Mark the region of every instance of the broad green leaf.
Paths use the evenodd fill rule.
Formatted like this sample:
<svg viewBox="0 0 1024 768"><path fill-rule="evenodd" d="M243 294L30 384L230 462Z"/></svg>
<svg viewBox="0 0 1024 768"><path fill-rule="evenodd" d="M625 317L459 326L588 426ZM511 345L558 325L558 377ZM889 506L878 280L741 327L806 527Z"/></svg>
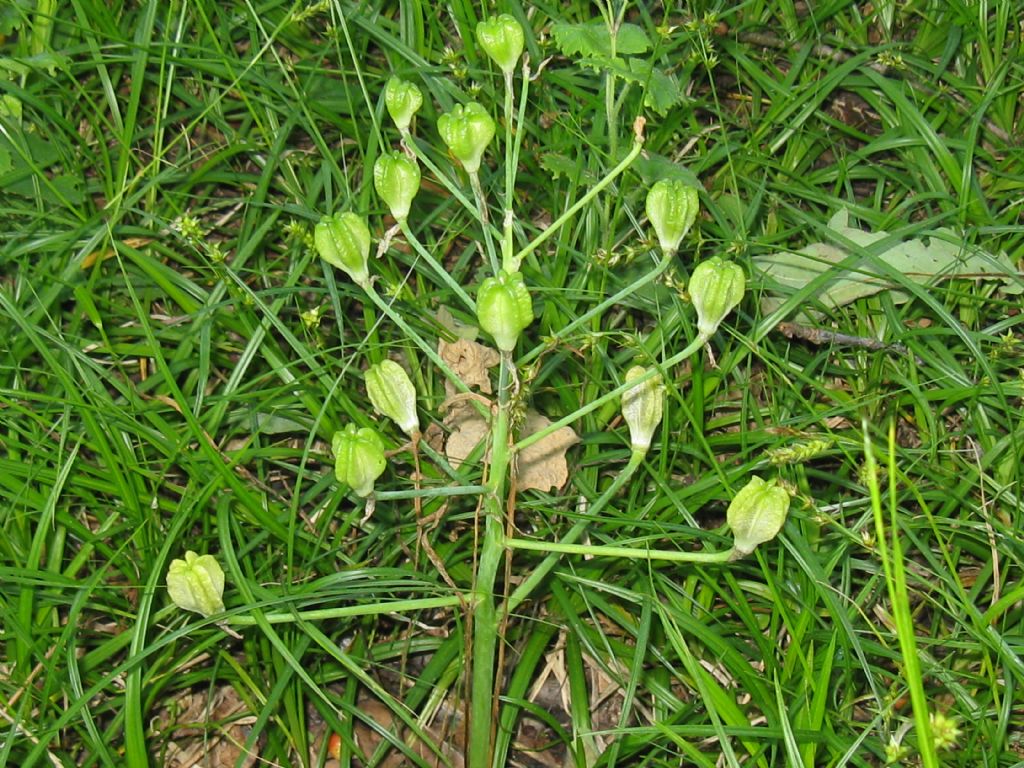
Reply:
<svg viewBox="0 0 1024 768"><path fill-rule="evenodd" d="M565 55L571 57L576 56L602 58L609 58L611 54L610 37L607 29L602 22L594 22L573 24L565 23L555 23L551 29L552 37L559 50Z"/></svg>
<svg viewBox="0 0 1024 768"><path fill-rule="evenodd" d="M644 53L650 49L651 45L649 38L641 27L630 23L626 23L620 26L617 38L616 45L616 50L617 54L626 55L632 55Z"/></svg>
<svg viewBox="0 0 1024 768"><path fill-rule="evenodd" d="M658 68L636 60L631 60L634 71L644 71L645 90L644 95L644 105L659 115L663 116L684 100L685 96L676 77Z"/></svg>
<svg viewBox="0 0 1024 768"><path fill-rule="evenodd" d="M552 179L564 178L576 184L580 183L581 178L589 179L588 184L593 183L592 175L584 169L578 161L560 153L549 152L542 155L540 159L541 167L551 174Z"/></svg>
<svg viewBox="0 0 1024 768"><path fill-rule="evenodd" d="M24 26L34 5L33 0L8 0L0 5L0 37L8 37Z"/></svg>
<svg viewBox="0 0 1024 768"><path fill-rule="evenodd" d="M552 26L552 36L560 51L567 56L578 56L608 61L612 56L611 37L606 25L600 19L589 22L573 24L565 23L557 23ZM643 53L650 49L650 41L643 29L636 25L627 23L620 27L616 40L616 55L630 55Z"/></svg>
<svg viewBox="0 0 1024 768"><path fill-rule="evenodd" d="M886 231L869 232L849 225L847 212L844 208L834 215L828 225L829 242L811 243L795 253L778 252L755 258L753 267L764 278L768 292L762 301L765 311L774 311L792 294L825 273L831 273L819 291L811 297L827 307L839 307L864 297L895 287L875 264L875 258L916 283L927 284L941 279L964 278L1004 281L1003 292L1014 294L1022 293L1021 277L1005 253L994 255L970 246L949 229L937 229L926 238L916 238L898 243L870 258L866 256L850 265L838 266L852 255L842 245L847 241L865 249L890 236ZM896 290L893 295L895 301L906 301L909 296Z"/></svg>

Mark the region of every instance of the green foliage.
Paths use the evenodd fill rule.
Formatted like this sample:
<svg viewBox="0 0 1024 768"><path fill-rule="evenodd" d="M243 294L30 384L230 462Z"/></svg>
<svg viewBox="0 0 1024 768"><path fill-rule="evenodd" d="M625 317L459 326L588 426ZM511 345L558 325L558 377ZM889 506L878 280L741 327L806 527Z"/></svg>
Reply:
<svg viewBox="0 0 1024 768"><path fill-rule="evenodd" d="M579 65L613 73L625 82L639 84L644 88L644 105L662 117L685 98L677 77L672 73L635 57L649 52L653 45L642 27L629 23L619 25L613 37L606 23L598 19L590 22L574 24L556 23L551 26L552 38L564 56L574 57Z"/></svg>
<svg viewBox="0 0 1024 768"><path fill-rule="evenodd" d="M645 53L651 48L650 40L642 28L634 24L627 23L619 26L614 39L614 50L612 36L606 24L600 18L589 22L573 24L565 23L554 23L551 27L552 37L564 55L582 57L585 62L609 62L617 55L633 55Z"/></svg>
<svg viewBox="0 0 1024 768"><path fill-rule="evenodd" d="M138 766L169 762L176 747L232 744L277 765L324 765L328 731L340 735L343 765L399 759L425 766L463 726L468 608L482 566L493 575L493 639L504 652L494 746L497 765L540 759L571 765L881 766L887 760L965 768L1017 765L1021 732L1021 476L1024 457L1021 314L1021 36L1014 4L867 4L766 2L673 8L636 4L504 5L523 26L531 79L516 76L512 117L502 111L503 78L473 42L480 9L458 1L443 15L420 3L313 4L34 2L0 2L0 644L0 764ZM576 429L565 486L504 495L508 535L537 545L483 563L491 443L454 462L435 438L458 430L457 408L493 420L498 375L487 393L438 346L473 336L480 285L504 264L506 243L533 303L506 386L509 441L527 405ZM691 555L728 552L727 506L751 476L777 473L793 497L780 537L727 566ZM686 278L714 256L742 267L748 291L704 350L674 358L699 336ZM400 358L414 386L424 434L415 455L400 427L375 415L361 376L369 362ZM669 177L700 188L702 209L675 257L664 259L643 213L647 188ZM377 430L391 467L375 481L373 511L336 479L330 440L344 425ZM189 550L214 554L226 573L221 615L182 614L165 587L168 569ZM634 461L617 390L633 364L663 376L663 420L644 458ZM436 118L474 100L496 120L476 185L454 172ZM424 178L403 229L393 232L372 186L372 167L401 141L418 159ZM315 223L342 210L362 217L360 287L317 257ZM842 251L815 273L802 261L784 292L756 266L819 243ZM385 84L393 75L415 83L424 100L406 138L386 119ZM635 117L647 117L643 153L612 174L630 150ZM835 298L834 285L881 278L886 289ZM527 717L546 755L526 755ZM236 704L226 720L206 703Z"/></svg>

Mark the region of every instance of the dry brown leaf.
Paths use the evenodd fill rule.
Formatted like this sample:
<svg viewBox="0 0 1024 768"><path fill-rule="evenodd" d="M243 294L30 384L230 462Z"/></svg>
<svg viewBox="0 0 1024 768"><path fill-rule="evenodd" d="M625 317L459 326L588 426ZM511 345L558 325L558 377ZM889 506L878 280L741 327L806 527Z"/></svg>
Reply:
<svg viewBox="0 0 1024 768"><path fill-rule="evenodd" d="M444 423L450 430L445 447L445 454L454 468L458 468L488 434L490 430L489 423L472 404L463 399L457 402L450 403L449 409L444 419Z"/></svg>
<svg viewBox="0 0 1024 768"><path fill-rule="evenodd" d="M493 393L489 369L497 366L500 360L499 353L494 349L470 340L461 338L450 344L441 338L438 343L438 353L441 358L464 383L471 389L475 388L485 394ZM445 384L447 397L453 396L458 391L452 382L446 380Z"/></svg>
<svg viewBox="0 0 1024 768"><path fill-rule="evenodd" d="M529 446L519 453L517 459L517 487L520 492L531 488L546 491L562 487L568 479L568 467L566 459L566 451L580 439L571 427L564 426ZM546 429L552 422L540 413L529 409L520 432L520 439Z"/></svg>
<svg viewBox="0 0 1024 768"><path fill-rule="evenodd" d="M568 467L565 452L580 439L574 430L567 426L555 431L523 450L517 457L517 488L521 491L531 489L546 491L562 487L568 479ZM463 401L452 404L444 420L450 431L445 448L445 453L453 467L458 467L489 434L490 424L469 402ZM519 434L521 439L549 427L552 422L536 411L528 410Z"/></svg>

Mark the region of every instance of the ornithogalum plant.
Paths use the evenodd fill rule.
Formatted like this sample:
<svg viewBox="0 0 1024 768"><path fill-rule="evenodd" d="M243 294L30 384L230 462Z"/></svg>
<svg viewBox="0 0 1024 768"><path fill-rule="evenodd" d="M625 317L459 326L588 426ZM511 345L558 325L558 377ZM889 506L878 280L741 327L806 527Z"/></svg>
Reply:
<svg viewBox="0 0 1024 768"><path fill-rule="evenodd" d="M785 521L790 503L790 497L787 491L773 481L767 481L755 476L735 495L727 510L727 523L734 536L734 556L741 557L750 554L758 545L772 540L777 535Z"/></svg>
<svg viewBox="0 0 1024 768"><path fill-rule="evenodd" d="M393 76L388 81L385 88L385 105L389 114L403 137L409 133L412 120L416 113L422 105L423 101L422 93L416 85Z"/></svg>
<svg viewBox="0 0 1024 768"><path fill-rule="evenodd" d="M508 13L497 16L493 16L477 24L476 37L479 45L507 76L514 71L522 54L525 42L524 32L518 21Z"/></svg>
<svg viewBox="0 0 1024 768"><path fill-rule="evenodd" d="M647 369L641 366L635 366L626 371L625 382L632 385L622 394L621 406L623 417L628 425L632 450L644 454L649 450L654 432L662 421L664 393L664 387L661 375L648 375Z"/></svg>
<svg viewBox="0 0 1024 768"><path fill-rule="evenodd" d="M600 510L612 502L629 478L646 462L662 418L668 373L697 354L745 294L744 274L738 265L712 256L694 268L688 288L697 315L698 335L661 359L631 366L624 374L622 385L593 397L557 423L526 436L516 434L542 354L584 330L591 334L626 293L597 298L592 309L562 328L537 328L546 302L558 307L560 286L545 283L553 273L540 248L629 169L643 148L643 119L634 124L634 144L610 171L530 240L516 242L537 227L517 223L514 189L525 109L516 112L512 83L517 67L523 71L521 98L526 99L531 80L524 53L525 31L512 15L500 15L479 23L475 40L504 76L504 137L495 142L496 121L482 104L471 102L440 115L435 140L412 135L414 116L424 103L418 87L392 77L387 84L383 100L401 136L401 150L382 152L373 169L373 187L398 225L389 227L377 221L373 229L383 234L378 252L384 258L397 232L405 237L400 259L415 258L403 292L441 287L459 307L463 321L474 316L484 339L500 350L496 394L489 401L468 387L438 354L436 341L425 337L396 308L396 302L377 294L368 259L372 239L366 220L351 212L325 217L315 230L315 247L324 260L347 273L360 286L373 309L401 330L418 358L432 361L435 367L416 371L417 380L431 383L431 375L438 372L478 410L489 431L485 450L476 453L486 465L475 487L421 489L419 456L420 406L427 412L427 395L420 404L408 372L396 362L385 359L365 369L366 392L376 412L392 420L411 439L416 471L413 492L375 490L386 465L384 442L374 429L351 424L334 435L335 477L341 486L366 499L368 521L374 500L413 498L416 512L422 497L475 494L478 513L473 578L467 585L445 577L473 618L468 768L488 768L506 763L506 754L493 755L493 712L498 712L495 661L503 618L529 597L562 556L577 554L723 564L749 553L778 534L789 505L783 488L756 478L735 495L728 514L735 545L727 550L701 551L576 543ZM560 427L618 400L629 434L630 458L584 516L556 542L518 535L507 514L516 507L516 457ZM660 180L651 185L645 196L646 212L660 248L653 269L631 287L656 280L681 253L699 212L698 189L678 181ZM481 259L459 279L426 243L445 240L421 235L435 223L450 227L455 204L472 216L477 230L463 239L480 243ZM500 569L515 550L542 552L543 560L532 565L499 612ZM418 218L411 205L421 183L421 166L435 188L446 190L444 214ZM484 156L492 149L504 158L504 186L496 206L480 182ZM436 159L446 153L461 165L472 183L473 199L466 197L458 173ZM473 470L462 465L456 474L442 461L436 477L465 477ZM491 224L488 211L500 209L500 231ZM628 194L629 184L619 184L619 194Z"/></svg>
<svg viewBox="0 0 1024 768"><path fill-rule="evenodd" d="M481 328L492 336L498 349L505 352L513 351L520 333L530 325L534 318L532 300L521 273L509 274L501 270L496 276L485 279L479 289L477 300L477 316Z"/></svg>
<svg viewBox="0 0 1024 768"><path fill-rule="evenodd" d="M344 271L358 285L364 287L369 283L368 260L371 241L371 237L366 221L354 212L344 212L331 216L324 216L314 229L314 242L320 256L331 265Z"/></svg>
<svg viewBox="0 0 1024 768"><path fill-rule="evenodd" d="M695 222L699 207L698 193L696 189L678 180L663 180L655 183L648 192L645 205L649 221L654 229L663 252L667 254L675 253L683 239Z"/></svg>
<svg viewBox="0 0 1024 768"><path fill-rule="evenodd" d="M368 396L376 411L390 418L410 437L418 435L420 430L419 419L416 408L416 392L407 372L396 361L384 360L368 369L364 375Z"/></svg>

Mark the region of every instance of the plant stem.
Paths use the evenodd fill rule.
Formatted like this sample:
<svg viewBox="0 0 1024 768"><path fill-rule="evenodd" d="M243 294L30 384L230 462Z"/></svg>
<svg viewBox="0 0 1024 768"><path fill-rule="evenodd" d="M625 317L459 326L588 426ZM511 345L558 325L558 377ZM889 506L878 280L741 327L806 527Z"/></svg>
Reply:
<svg viewBox="0 0 1024 768"><path fill-rule="evenodd" d="M389 500L396 500L416 498L433 498L472 495L479 495L488 489L483 486L472 485L468 486L448 486L423 488L418 490L392 491L375 491L374 495L378 501Z"/></svg>
<svg viewBox="0 0 1024 768"><path fill-rule="evenodd" d="M553 552L534 568L509 597L502 608L504 613L513 611L528 597L560 560L560 554ZM620 471L611 484L591 507L586 510L588 519L598 515L625 484L641 464L645 454L633 452L627 465ZM560 543L566 545L574 543L585 531L591 521L587 519L581 519L575 523L562 539Z"/></svg>
<svg viewBox="0 0 1024 768"><path fill-rule="evenodd" d="M253 614L246 613L229 616L224 623L230 626L253 626L263 620L271 624L292 623L302 621L316 621L358 616L378 615L388 613L398 613L458 606L463 604L464 598L461 594L428 598L418 598L380 602L362 605L349 605L340 607L271 613L266 613L259 617Z"/></svg>
<svg viewBox="0 0 1024 768"><path fill-rule="evenodd" d="M504 79L505 87L504 109L505 127L505 177L504 212L502 232L502 267L509 275L519 270L520 263L514 259L513 246L512 230L514 218L513 206L515 175L515 153L513 149L513 129L514 95L513 73L510 71L505 73Z"/></svg>
<svg viewBox="0 0 1024 768"><path fill-rule="evenodd" d="M498 639L498 625L494 592L496 578L504 553L504 511L505 483L510 459L509 442L509 414L512 381L511 368L513 364L509 353L502 353L499 377L498 404L491 431L491 458L488 466L487 491L483 498L484 531L473 591L474 596L471 692L469 735L469 768L490 768L492 748L492 713L495 678L495 657Z"/></svg>
<svg viewBox="0 0 1024 768"><path fill-rule="evenodd" d="M561 215L539 235L519 252L514 258L519 263L548 239L552 236L582 208L586 205L628 167L639 154L643 146L643 140L642 135L637 135L630 153L600 181Z"/></svg>
<svg viewBox="0 0 1024 768"><path fill-rule="evenodd" d="M449 273L433 256L418 239L409 227L407 221L403 219L399 224L400 229L406 239L416 252L431 268L440 279L454 292L470 311L475 312L475 302ZM485 228L485 234L489 231Z"/></svg>
<svg viewBox="0 0 1024 768"><path fill-rule="evenodd" d="M674 550L654 550L620 546L570 544L513 538L506 540L505 544L508 548L535 551L622 558L672 561L677 562L724 563L735 557L733 549L714 552L689 552Z"/></svg>
<svg viewBox="0 0 1024 768"><path fill-rule="evenodd" d="M492 236L492 228L490 224L486 199L480 181L478 171L468 173L477 208L476 214L484 233L485 247L492 271L496 276L499 270L499 264Z"/></svg>

